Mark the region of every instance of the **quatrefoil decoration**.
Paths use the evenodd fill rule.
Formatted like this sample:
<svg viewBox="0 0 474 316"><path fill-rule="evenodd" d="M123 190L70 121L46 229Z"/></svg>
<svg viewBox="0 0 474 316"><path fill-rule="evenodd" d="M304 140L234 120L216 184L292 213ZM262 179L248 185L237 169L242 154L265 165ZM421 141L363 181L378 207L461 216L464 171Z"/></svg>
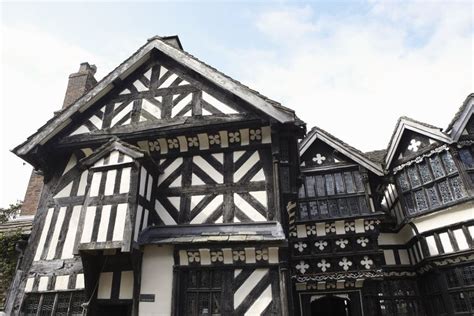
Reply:
<svg viewBox="0 0 474 316"><path fill-rule="evenodd" d="M312 158L313 162L315 162L320 165L326 160L326 157L321 155L320 153L317 153L315 157Z"/></svg>
<svg viewBox="0 0 474 316"><path fill-rule="evenodd" d="M417 152L421 144L421 142L416 140L417 139L413 139L410 141L410 145L408 146L408 150L412 151L413 152Z"/></svg>

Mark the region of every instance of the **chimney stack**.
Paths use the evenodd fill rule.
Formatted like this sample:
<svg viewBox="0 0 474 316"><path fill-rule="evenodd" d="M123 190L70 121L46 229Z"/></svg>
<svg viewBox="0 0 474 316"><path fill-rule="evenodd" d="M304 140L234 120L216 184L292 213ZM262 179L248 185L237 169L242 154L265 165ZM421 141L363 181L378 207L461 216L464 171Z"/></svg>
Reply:
<svg viewBox="0 0 474 316"><path fill-rule="evenodd" d="M39 173L33 170L31 174L23 202L23 204L21 208L20 215L24 216L29 215L35 215L36 213L40 198L43 187L43 176Z"/></svg>
<svg viewBox="0 0 474 316"><path fill-rule="evenodd" d="M70 75L67 89L65 95L63 105L63 109L71 105L86 93L93 87L95 86L97 82L93 75L96 73L97 67L86 62L80 64L80 68L78 72Z"/></svg>

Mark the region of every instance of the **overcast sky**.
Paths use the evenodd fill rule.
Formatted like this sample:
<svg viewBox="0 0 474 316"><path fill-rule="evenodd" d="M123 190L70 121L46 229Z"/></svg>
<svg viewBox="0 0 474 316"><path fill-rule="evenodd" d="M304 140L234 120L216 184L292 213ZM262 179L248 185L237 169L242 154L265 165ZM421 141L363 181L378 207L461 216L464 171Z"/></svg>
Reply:
<svg viewBox="0 0 474 316"><path fill-rule="evenodd" d="M9 151L23 141L50 118L61 107L69 74L78 70L79 64L86 61L98 66L96 78L100 79L130 55L152 35L179 35L185 50L236 79L291 108L311 127L317 125L363 151L385 148L398 117L404 115L445 128L467 95L473 91L473 61L474 49L473 6L471 1L421 2L295 2L202 2L119 3L1 3L1 79L0 196L0 208L23 198L31 167Z"/></svg>

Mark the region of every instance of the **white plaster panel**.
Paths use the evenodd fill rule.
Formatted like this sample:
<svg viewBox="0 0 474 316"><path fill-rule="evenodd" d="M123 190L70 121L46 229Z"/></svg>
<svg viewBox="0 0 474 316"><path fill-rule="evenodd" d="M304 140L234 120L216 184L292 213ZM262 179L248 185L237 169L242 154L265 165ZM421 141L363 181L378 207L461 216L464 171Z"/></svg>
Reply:
<svg viewBox="0 0 474 316"><path fill-rule="evenodd" d="M244 315L247 316L261 315L263 312L268 306L272 301L272 288L270 283L260 295L256 301L252 304Z"/></svg>
<svg viewBox="0 0 474 316"><path fill-rule="evenodd" d="M165 246L161 247L153 246L146 246L143 255L140 294L155 294L155 302L139 302L139 306L140 316L171 316L173 276L173 267L174 263L173 250L173 246Z"/></svg>
<svg viewBox="0 0 474 316"><path fill-rule="evenodd" d="M426 237L426 240L429 252L431 256L434 256L439 254L439 252L435 241L434 236L430 236Z"/></svg>
<svg viewBox="0 0 474 316"><path fill-rule="evenodd" d="M88 206L86 210L86 214L85 216L83 230L82 232L81 243L87 243L91 241L91 239L93 228L94 219L96 214L96 206Z"/></svg>
<svg viewBox="0 0 474 316"><path fill-rule="evenodd" d="M34 261L36 261L40 260L42 253L44 249L44 245L47 237L52 218L53 212L54 212L54 208L49 208L51 209L48 209L41 236L36 251L34 259Z"/></svg>
<svg viewBox="0 0 474 316"><path fill-rule="evenodd" d="M119 299L132 299L133 297L133 288L134 278L133 271L122 271L121 274L120 284L119 295Z"/></svg>
<svg viewBox="0 0 474 316"><path fill-rule="evenodd" d="M55 290L66 290L68 289L69 275L63 275L61 276L57 276L55 282Z"/></svg>
<svg viewBox="0 0 474 316"><path fill-rule="evenodd" d="M112 285L113 276L113 272L103 272L101 273L100 273L98 289L97 290L97 298L100 299L110 299L111 297Z"/></svg>
<svg viewBox="0 0 474 316"><path fill-rule="evenodd" d="M209 249L199 249L200 257L202 266L203 265L209 265L211 264L210 251Z"/></svg>
<svg viewBox="0 0 474 316"><path fill-rule="evenodd" d="M410 263L408 252L406 249L400 249L398 250L400 261L400 263L403 265L409 265Z"/></svg>
<svg viewBox="0 0 474 316"><path fill-rule="evenodd" d="M114 194L114 190L116 178L117 170L109 170L107 173L106 177L105 190L104 195L112 195Z"/></svg>
<svg viewBox="0 0 474 316"><path fill-rule="evenodd" d="M47 291L48 284L49 278L48 276L43 276L39 278L38 291Z"/></svg>
<svg viewBox="0 0 474 316"><path fill-rule="evenodd" d="M340 235L341 234L345 234L344 223L344 221L337 221L335 222L336 234Z"/></svg>
<svg viewBox="0 0 474 316"><path fill-rule="evenodd" d="M62 251L61 258L62 259L73 258L74 244L75 244L76 234L77 230L82 206L78 205L73 207L72 213L70 219L66 236Z"/></svg>
<svg viewBox="0 0 474 316"><path fill-rule="evenodd" d="M25 292L27 292L27 293L32 291L34 283L35 278L33 276L32 278L28 278L26 282L25 288Z"/></svg>
<svg viewBox="0 0 474 316"><path fill-rule="evenodd" d="M383 251L384 253L385 261L387 265L395 265L396 261L395 263L394 253L392 249L384 249Z"/></svg>
<svg viewBox="0 0 474 316"><path fill-rule="evenodd" d="M466 221L472 220L474 212L474 202L471 201L458 205L444 209L438 212L433 213L414 219L413 222L418 229L419 233L421 233L438 228L443 227Z"/></svg>
<svg viewBox="0 0 474 316"><path fill-rule="evenodd" d="M68 208L64 207L61 207L58 214L54 230L50 240L50 245L48 249L48 253L46 259L49 260L53 259L55 256L57 246L59 239L59 237L64 219L66 210Z"/></svg>
<svg viewBox="0 0 474 316"><path fill-rule="evenodd" d="M355 222L355 232L358 233L364 233L365 231L364 224L364 220L362 219L356 219Z"/></svg>
<svg viewBox="0 0 474 316"><path fill-rule="evenodd" d="M458 246L460 250L465 250L469 248L466 237L462 229L458 229L453 231L454 236L456 239Z"/></svg>
<svg viewBox="0 0 474 316"><path fill-rule="evenodd" d="M99 192L100 185L102 174L102 172L94 172L93 176L92 177L90 192L90 196L98 196Z"/></svg>
<svg viewBox="0 0 474 316"><path fill-rule="evenodd" d="M130 179L131 167L127 167L122 169L121 180L120 184L119 193L128 193L130 189Z"/></svg>
<svg viewBox="0 0 474 316"><path fill-rule="evenodd" d="M98 243L99 242L105 242L107 237L107 233L109 222L111 211L111 205L104 205L102 209L97 238Z"/></svg>
<svg viewBox="0 0 474 316"><path fill-rule="evenodd" d="M76 275L76 280L75 289L83 289L85 288L84 279L84 274L81 273Z"/></svg>
<svg viewBox="0 0 474 316"><path fill-rule="evenodd" d="M444 252L447 253L453 252L453 248L451 242L447 233L446 231L445 233L443 233L439 234L440 239L443 247Z"/></svg>
<svg viewBox="0 0 474 316"><path fill-rule="evenodd" d="M269 247L268 250L269 256L269 260L267 261L271 264L273 263L277 263L279 262L278 247Z"/></svg>
<svg viewBox="0 0 474 316"><path fill-rule="evenodd" d="M326 223L316 223L316 232L318 237L320 236L324 236L326 235L325 224Z"/></svg>
<svg viewBox="0 0 474 316"><path fill-rule="evenodd" d="M245 248L245 253L246 263L255 263L256 261L255 252L255 248L251 247L247 248Z"/></svg>
<svg viewBox="0 0 474 316"><path fill-rule="evenodd" d="M113 241L122 241L123 239L124 230L125 226L127 209L128 205L125 203L121 204L120 203L117 207L116 216L113 233Z"/></svg>

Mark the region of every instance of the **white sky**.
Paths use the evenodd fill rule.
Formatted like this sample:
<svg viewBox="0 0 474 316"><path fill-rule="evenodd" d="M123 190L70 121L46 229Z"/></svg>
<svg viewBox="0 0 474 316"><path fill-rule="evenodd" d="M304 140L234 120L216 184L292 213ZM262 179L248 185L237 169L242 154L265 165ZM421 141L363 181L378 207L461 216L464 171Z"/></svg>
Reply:
<svg viewBox="0 0 474 316"><path fill-rule="evenodd" d="M114 5L73 5L43 4L39 7L27 4L1 4L0 116L2 120L0 143L0 208L23 198L31 167L9 152L48 120L61 107L69 74L78 70L80 62L88 61L98 66L97 79L101 78L131 54L152 35L180 34L184 48L197 57L268 96L295 110L298 116L308 123L308 129L317 125L363 151L385 148L398 117L404 115L445 128L469 92L473 92L473 52L473 6L471 2L376 2L339 2L335 5L324 2L294 5L284 2L254 5L247 2L220 4L206 3L197 7L183 2L178 5L167 3L143 4L139 7Z"/></svg>

